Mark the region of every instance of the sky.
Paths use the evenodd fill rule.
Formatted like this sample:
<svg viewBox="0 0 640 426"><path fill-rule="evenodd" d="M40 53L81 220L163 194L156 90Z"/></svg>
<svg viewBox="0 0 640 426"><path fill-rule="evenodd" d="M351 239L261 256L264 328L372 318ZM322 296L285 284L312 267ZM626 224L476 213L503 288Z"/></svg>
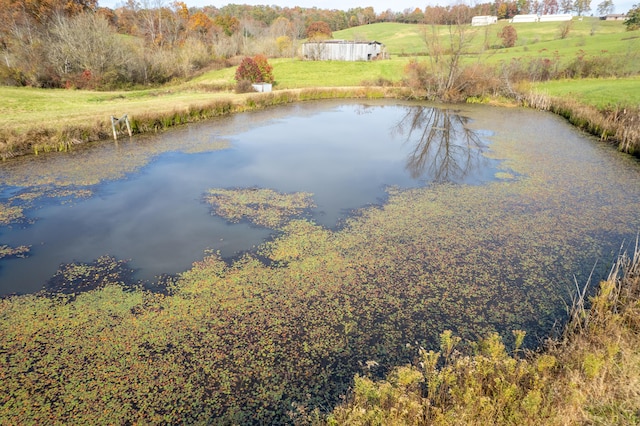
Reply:
<svg viewBox="0 0 640 426"><path fill-rule="evenodd" d="M347 10L352 8L372 6L377 14L390 9L397 12L401 12L407 9L423 8L428 5L441 5L446 6L453 2L460 2L456 0L451 1L447 0L442 1L406 0L301 0L238 0L231 1L210 0L182 0L190 7L196 7L211 6L220 7L230 4L265 5L275 5L283 7L289 7L298 6L307 8L311 8ZM625 13L639 0L613 0L615 7L615 13ZM124 3L124 0L99 0L99 5L103 7L115 8ZM591 0L592 13L596 13L597 6L602 0ZM478 0L477 2L483 3L492 0ZM171 0L165 0L166 5L173 1ZM154 4L156 0L152 0L148 2ZM466 2L472 4L476 2Z"/></svg>

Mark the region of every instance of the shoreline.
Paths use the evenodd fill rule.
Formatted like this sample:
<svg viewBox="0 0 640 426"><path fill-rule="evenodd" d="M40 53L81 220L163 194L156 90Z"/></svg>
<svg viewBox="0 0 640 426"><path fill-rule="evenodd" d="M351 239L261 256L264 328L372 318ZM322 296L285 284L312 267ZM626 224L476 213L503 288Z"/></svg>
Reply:
<svg viewBox="0 0 640 426"><path fill-rule="evenodd" d="M259 109L267 107L311 100L332 99L374 99L391 98L409 100L417 99L408 88L400 87L361 87L348 87L276 90L268 93L253 93L245 95L234 95L230 93L228 98L220 97L205 103L195 103L181 109L173 108L151 113L136 114L130 117L131 130L134 135L138 134L155 133L180 125L198 122L217 117ZM519 94L514 98L507 98L507 103L551 112L565 118L573 125L591 134L617 146L620 151L637 157L640 156L640 114L639 110L619 109L601 111L594 107L569 99L556 98L538 93L531 92L527 94ZM109 119L102 119L90 124L80 126L68 125L58 129L52 128L31 128L23 132L10 131L5 134L0 134L0 159L4 160L25 155L37 155L41 152L67 151L75 145L109 140L113 140L113 133ZM478 101L482 103L505 105L504 98L498 102L495 98L488 98Z"/></svg>

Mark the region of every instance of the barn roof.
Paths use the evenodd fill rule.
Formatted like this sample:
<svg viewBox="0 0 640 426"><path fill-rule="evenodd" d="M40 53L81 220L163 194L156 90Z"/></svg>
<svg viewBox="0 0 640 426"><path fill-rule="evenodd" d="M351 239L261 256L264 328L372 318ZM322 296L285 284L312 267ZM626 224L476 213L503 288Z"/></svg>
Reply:
<svg viewBox="0 0 640 426"><path fill-rule="evenodd" d="M383 43L374 40L370 41L355 41L336 39L332 39L328 40L310 41L306 43L313 43L334 44L363 44L370 45L372 44L383 45Z"/></svg>

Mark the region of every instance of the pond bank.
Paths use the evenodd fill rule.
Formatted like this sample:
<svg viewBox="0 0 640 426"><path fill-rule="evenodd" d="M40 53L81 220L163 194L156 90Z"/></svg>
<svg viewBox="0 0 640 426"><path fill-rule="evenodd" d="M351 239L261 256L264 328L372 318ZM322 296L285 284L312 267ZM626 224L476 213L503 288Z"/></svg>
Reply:
<svg viewBox="0 0 640 426"><path fill-rule="evenodd" d="M521 102L525 106L545 111L550 111L565 118L573 125L618 147L619 151L640 157L640 109L618 108L618 107L601 110L593 106L581 103L571 98L552 97L541 93L530 92L522 96Z"/></svg>
<svg viewBox="0 0 640 426"><path fill-rule="evenodd" d="M339 88L288 89L267 93L258 93L243 95L232 95L228 98L218 98L206 104L194 104L182 109L161 110L153 113L134 115L130 117L133 134L155 133L179 125L201 121L230 114L301 101L328 99L371 99L388 98L409 99L414 97L403 87L344 87ZM577 127L618 146L619 151L640 156L640 111L631 109L614 109L602 111L574 100L547 96L539 93L530 92L518 95L513 101L528 107L552 112L566 118ZM22 133L13 131L0 135L0 156L2 160L19 156L54 151L66 151L74 145L113 139L111 122L106 118L91 124L67 126L59 129L48 127L34 128ZM487 103L495 103L491 100Z"/></svg>
<svg viewBox="0 0 640 426"><path fill-rule="evenodd" d="M325 88L284 90L267 93L242 95L231 95L227 98L218 98L206 104L194 104L182 109L166 109L144 114L129 116L132 134L138 134L158 132L179 125L197 122L225 115L295 102L311 100L332 99L355 99L402 98L403 89L393 88L363 87ZM59 129L48 127L38 127L38 123L34 123L34 127L24 132L10 132L0 135L0 158L4 159L43 152L66 151L74 145L105 140L113 140L111 123L107 117L96 117L100 119L92 124L66 126ZM123 132L120 137L125 137Z"/></svg>

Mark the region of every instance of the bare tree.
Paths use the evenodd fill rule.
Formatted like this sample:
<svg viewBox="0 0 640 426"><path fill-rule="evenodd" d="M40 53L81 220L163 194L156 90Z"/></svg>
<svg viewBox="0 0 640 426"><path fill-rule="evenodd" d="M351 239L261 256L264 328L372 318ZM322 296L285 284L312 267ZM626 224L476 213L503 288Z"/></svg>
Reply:
<svg viewBox="0 0 640 426"><path fill-rule="evenodd" d="M456 16L456 24L447 25L445 34L441 34L441 26L433 25L424 27L422 34L423 39L428 49L433 88L435 97L442 99L449 99L452 93L460 92L466 83L460 78L462 71L461 60L476 33L470 26L464 24L465 16Z"/></svg>
<svg viewBox="0 0 640 426"><path fill-rule="evenodd" d="M406 162L406 167L413 179L426 178L439 182L463 182L473 171L478 169L488 160L482 153L486 146L475 131L467 127L468 119L449 110L429 107L410 108L402 119L395 126L393 132L398 135L405 136L405 142L413 146Z"/></svg>
<svg viewBox="0 0 640 426"><path fill-rule="evenodd" d="M613 12L615 8L613 1L614 0L603 0L602 2L597 5L597 11L600 16L604 16L613 13Z"/></svg>
<svg viewBox="0 0 640 426"><path fill-rule="evenodd" d="M116 73L126 65L128 56L125 47L121 45L120 40L115 31L104 18L93 13L84 13L72 18L59 16L51 27L49 57L61 75L79 72L88 71L96 75L103 75L109 71Z"/></svg>
<svg viewBox="0 0 640 426"><path fill-rule="evenodd" d="M574 11L579 15L577 16L581 16L586 12L587 12L591 10L591 0L575 0L574 3Z"/></svg>

